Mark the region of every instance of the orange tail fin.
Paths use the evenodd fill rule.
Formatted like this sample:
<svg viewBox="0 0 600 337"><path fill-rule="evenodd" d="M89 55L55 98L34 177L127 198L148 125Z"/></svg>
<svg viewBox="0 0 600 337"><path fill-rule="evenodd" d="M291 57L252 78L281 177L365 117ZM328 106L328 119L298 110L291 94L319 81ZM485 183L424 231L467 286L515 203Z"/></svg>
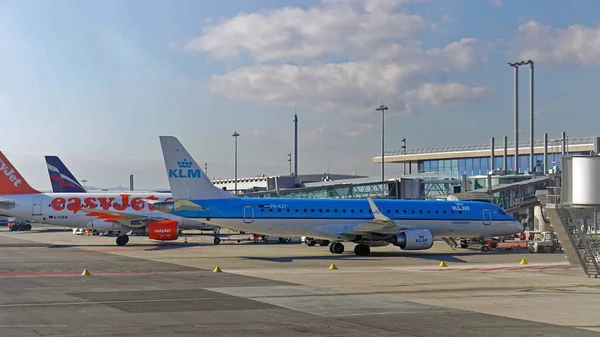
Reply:
<svg viewBox="0 0 600 337"><path fill-rule="evenodd" d="M31 187L5 156L1 151L0 153L0 195L28 194L36 194L41 193Z"/></svg>

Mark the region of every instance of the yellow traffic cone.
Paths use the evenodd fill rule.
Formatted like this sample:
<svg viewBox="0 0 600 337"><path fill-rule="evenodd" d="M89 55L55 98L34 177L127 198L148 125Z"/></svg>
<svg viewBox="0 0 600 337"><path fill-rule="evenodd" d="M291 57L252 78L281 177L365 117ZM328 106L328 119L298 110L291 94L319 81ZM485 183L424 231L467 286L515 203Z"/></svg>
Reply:
<svg viewBox="0 0 600 337"><path fill-rule="evenodd" d="M447 267L447 264L443 261L441 261L439 265L439 267Z"/></svg>
<svg viewBox="0 0 600 337"><path fill-rule="evenodd" d="M338 269L335 264L332 263L329 268L329 270L334 270Z"/></svg>
<svg viewBox="0 0 600 337"><path fill-rule="evenodd" d="M520 262L521 266L522 265L528 264L526 260L523 258Z"/></svg>
<svg viewBox="0 0 600 337"><path fill-rule="evenodd" d="M89 276L91 275L89 271L87 270L89 269L84 269L84 270L81 275L84 276Z"/></svg>
<svg viewBox="0 0 600 337"><path fill-rule="evenodd" d="M217 273L215 272L222 272L222 271L219 266L216 266L213 271L213 272Z"/></svg>

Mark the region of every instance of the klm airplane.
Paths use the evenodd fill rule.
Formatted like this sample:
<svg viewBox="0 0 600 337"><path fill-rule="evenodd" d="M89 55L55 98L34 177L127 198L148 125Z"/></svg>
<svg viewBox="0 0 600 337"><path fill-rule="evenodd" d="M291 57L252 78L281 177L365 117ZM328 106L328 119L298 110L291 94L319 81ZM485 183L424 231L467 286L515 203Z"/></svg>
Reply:
<svg viewBox="0 0 600 337"><path fill-rule="evenodd" d="M249 232L282 237L305 236L330 241L329 251L334 254L342 254L344 250L343 242L355 242L354 254L364 256L370 255L370 248L393 244L404 250L426 250L433 246L434 237L473 237L510 235L524 230L522 225L498 206L489 203L470 201L447 201L347 199L279 198L250 198L237 196L214 186L177 138L170 136L159 136L173 199L168 202L152 202L157 209L187 218L195 218L212 225Z"/></svg>

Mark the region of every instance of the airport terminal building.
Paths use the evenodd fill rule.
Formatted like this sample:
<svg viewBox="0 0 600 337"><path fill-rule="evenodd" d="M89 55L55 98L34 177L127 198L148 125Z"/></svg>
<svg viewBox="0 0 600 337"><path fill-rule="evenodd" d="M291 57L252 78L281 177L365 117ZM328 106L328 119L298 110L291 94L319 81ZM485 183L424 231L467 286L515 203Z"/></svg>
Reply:
<svg viewBox="0 0 600 337"><path fill-rule="evenodd" d="M438 179L460 179L464 173L469 178L475 176L486 175L491 171L500 171L504 174L545 173L555 167L561 168L562 155L588 155L597 152L600 137L569 138L563 137L563 139L552 141L539 141L534 146L534 161L536 165L532 171L530 167L530 146L528 142L519 143L518 151L519 155L517 169L515 173L515 145L491 142L488 144L448 146L433 148L414 149L401 151L389 151L385 153L385 163L402 164L404 174L420 174L433 173L437 175ZM381 163L381 156L372 158L374 163ZM494 151L492 160L492 143L494 143Z"/></svg>

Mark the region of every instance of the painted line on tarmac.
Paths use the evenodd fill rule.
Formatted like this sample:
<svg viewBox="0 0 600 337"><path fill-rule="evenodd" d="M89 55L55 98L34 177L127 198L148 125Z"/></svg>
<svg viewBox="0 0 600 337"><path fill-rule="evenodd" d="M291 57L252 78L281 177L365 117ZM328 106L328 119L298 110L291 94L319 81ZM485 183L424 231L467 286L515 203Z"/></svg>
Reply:
<svg viewBox="0 0 600 337"><path fill-rule="evenodd" d="M564 265L537 266L533 265L534 266L516 266L494 267L482 267L462 268L458 268L446 267L438 269L423 269L421 270L434 271L509 271L532 270L560 269L565 269L576 268L576 266Z"/></svg>
<svg viewBox="0 0 600 337"><path fill-rule="evenodd" d="M0 278L21 277L44 277L77 276L81 276L82 272L70 271L7 271L5 272L0 272ZM165 274L175 274L209 272L208 270L176 271L178 270L156 270L134 271L92 271L89 272L93 275L122 275Z"/></svg>

